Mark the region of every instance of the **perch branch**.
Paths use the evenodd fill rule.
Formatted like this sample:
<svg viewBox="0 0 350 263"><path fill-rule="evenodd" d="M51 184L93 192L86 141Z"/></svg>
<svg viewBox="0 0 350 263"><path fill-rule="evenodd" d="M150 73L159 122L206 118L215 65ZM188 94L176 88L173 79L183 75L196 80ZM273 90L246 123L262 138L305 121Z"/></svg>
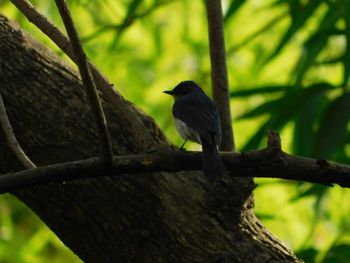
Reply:
<svg viewBox="0 0 350 263"><path fill-rule="evenodd" d="M227 151L235 150L230 107L230 102L228 86L228 81L226 63L226 59L223 24L223 16L222 12L221 1L206 0L206 2L208 25L211 68L211 74L213 97L217 104L218 111L220 115L222 132L222 142L220 146L220 150Z"/></svg>
<svg viewBox="0 0 350 263"><path fill-rule="evenodd" d="M120 176L125 173L131 173L135 174L149 172L174 172L194 170L201 170L202 163L200 152L188 152L169 150L157 153L148 154L117 156L113 157L113 169L107 172L102 162L98 158L93 158L81 161L76 161L51 165L22 171L14 173L10 173L0 176L0 193L11 192L22 188L51 183L60 183L73 180L88 178L95 178L101 176ZM350 188L350 166L333 163L323 160L311 159L290 155L282 151L279 136L275 133L270 133L267 147L262 150L243 153L221 153L222 158L229 173L229 176L236 177L253 177L276 178L303 181L327 185L337 184L342 187Z"/></svg>
<svg viewBox="0 0 350 263"><path fill-rule="evenodd" d="M9 120L7 115L6 110L3 99L1 93L0 94L0 123L6 139L8 143L10 148L16 157L22 164L25 168L35 168L36 166L29 158L24 152L16 138Z"/></svg>
<svg viewBox="0 0 350 263"><path fill-rule="evenodd" d="M61 17L63 21L68 35L71 41L72 46L77 62L77 63L82 80L83 83L86 88L90 103L91 108L95 118L97 129L99 136L101 151L106 164L111 165L112 163L113 154L111 141L107 125L107 122L103 111L101 102L90 69L85 52L84 51L72 18L68 7L65 0L56 0L56 4L58 8Z"/></svg>

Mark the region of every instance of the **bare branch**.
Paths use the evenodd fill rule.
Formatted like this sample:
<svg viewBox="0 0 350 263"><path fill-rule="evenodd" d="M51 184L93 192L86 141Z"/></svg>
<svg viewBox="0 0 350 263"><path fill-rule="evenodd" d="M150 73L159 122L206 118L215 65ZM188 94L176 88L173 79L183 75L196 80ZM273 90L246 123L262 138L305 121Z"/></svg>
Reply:
<svg viewBox="0 0 350 263"><path fill-rule="evenodd" d="M65 0L56 0L56 4L58 8L60 14L63 21L68 35L71 41L74 53L76 57L77 63L82 79L83 83L86 88L91 108L95 118L97 129L99 135L101 150L103 158L108 165L112 163L113 154L111 141L107 125L107 122L103 111L102 106L90 69L85 52L84 51L72 18L68 7Z"/></svg>
<svg viewBox="0 0 350 263"><path fill-rule="evenodd" d="M9 120L7 115L6 110L3 99L1 93L0 94L0 122L5 136L10 148L19 161L20 161L25 168L35 168L36 166L29 158L25 153L18 142L16 138Z"/></svg>
<svg viewBox="0 0 350 263"><path fill-rule="evenodd" d="M217 104L218 110L220 115L222 131L222 142L219 149L226 151L230 151L235 150L230 107L230 103L226 62L226 58L224 38L223 19L221 1L206 0L206 4L208 23L211 66L211 77L212 81L213 97Z"/></svg>
<svg viewBox="0 0 350 263"><path fill-rule="evenodd" d="M64 34L41 13L27 0L11 0L12 3L25 15L28 20L36 26L46 35L66 54L77 64L77 60L72 49L70 41ZM126 106L125 100L113 87L105 76L89 61L88 62L98 89L102 91L106 95L105 99L113 105L113 106L121 112L120 116L126 120L129 124L134 130L142 129L143 123L138 119L133 122L127 121L131 119L135 119L134 109L130 107ZM144 149L148 149L154 147L152 143L154 137L150 132L139 137L140 142L134 142L140 145L144 145ZM149 140L143 139L147 136ZM138 140L136 136L135 140Z"/></svg>
<svg viewBox="0 0 350 263"><path fill-rule="evenodd" d="M94 178L102 176L119 176L125 173L131 173L136 174L150 172L174 172L196 170L201 170L202 161L200 152L187 152L180 151L168 150L159 153L134 155L116 156L113 159L113 165L112 170L106 171L105 167L101 161L97 158L93 158L81 161L76 161L40 167L39 168L26 170L14 173L10 173L0 176L0 194L38 185L50 183L60 183L73 180L88 178ZM276 178L303 181L327 185L337 184L342 187L350 188L350 166L331 163L325 160L310 159L291 155L283 152L280 148L280 140L277 133L270 133L268 143L268 147L259 151L252 151L240 154L236 153L221 153L221 156L229 173L229 176L236 177L253 177Z"/></svg>
<svg viewBox="0 0 350 263"><path fill-rule="evenodd" d="M84 43L89 41L99 36L104 33L108 32L112 30L116 31L117 34L121 34L122 31L124 31L133 24L138 19L142 18L151 14L157 9L167 4L174 2L173 0L167 0L165 1L157 1L151 6L149 8L142 12L125 17L123 21L121 23L113 24L107 24L101 27L94 32L88 35L81 38Z"/></svg>
<svg viewBox="0 0 350 263"><path fill-rule="evenodd" d="M38 12L34 5L33 5L27 0L10 0L26 17L29 21L35 25L46 35L66 54L75 62L76 62L75 56L72 49L69 39L53 24L42 14Z"/></svg>

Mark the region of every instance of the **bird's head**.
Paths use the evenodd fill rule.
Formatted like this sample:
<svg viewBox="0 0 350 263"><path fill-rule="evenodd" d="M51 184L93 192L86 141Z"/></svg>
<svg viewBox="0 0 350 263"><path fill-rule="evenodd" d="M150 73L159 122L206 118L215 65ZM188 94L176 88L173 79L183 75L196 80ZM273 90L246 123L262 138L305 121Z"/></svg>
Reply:
<svg viewBox="0 0 350 263"><path fill-rule="evenodd" d="M174 89L165 91L163 92L170 95L172 95L175 100L180 97L181 97L190 93L197 92L203 92L201 88L193 81L188 80L186 81L180 82Z"/></svg>

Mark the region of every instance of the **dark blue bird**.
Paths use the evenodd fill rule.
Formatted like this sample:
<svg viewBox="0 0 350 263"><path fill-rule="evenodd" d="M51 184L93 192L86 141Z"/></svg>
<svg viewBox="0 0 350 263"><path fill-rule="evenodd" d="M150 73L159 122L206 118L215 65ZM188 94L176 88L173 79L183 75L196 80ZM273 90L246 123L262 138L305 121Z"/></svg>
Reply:
<svg viewBox="0 0 350 263"><path fill-rule="evenodd" d="M203 170L204 174L211 178L223 175L225 169L216 147L221 143L221 133L220 118L216 108L215 104L194 81L183 81L176 86L173 90L165 91L164 93L172 95L174 99L174 102L172 111L175 121L176 128L180 135L186 140L196 142L202 145L203 159Z"/></svg>

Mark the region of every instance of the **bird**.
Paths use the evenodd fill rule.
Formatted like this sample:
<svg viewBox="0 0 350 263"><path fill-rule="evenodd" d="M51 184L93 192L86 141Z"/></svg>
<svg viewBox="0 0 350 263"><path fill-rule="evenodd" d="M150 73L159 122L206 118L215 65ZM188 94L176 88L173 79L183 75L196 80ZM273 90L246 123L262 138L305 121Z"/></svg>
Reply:
<svg viewBox="0 0 350 263"><path fill-rule="evenodd" d="M172 108L172 112L174 119L176 129L185 142L180 148L182 148L188 139L189 140L201 144L202 148L202 165L204 174L212 179L222 176L226 170L218 152L217 146L221 144L221 133L220 118L215 104L204 92L201 87L191 80L187 80L181 82L171 90L163 91L167 94L172 95L174 99L174 103Z"/></svg>

